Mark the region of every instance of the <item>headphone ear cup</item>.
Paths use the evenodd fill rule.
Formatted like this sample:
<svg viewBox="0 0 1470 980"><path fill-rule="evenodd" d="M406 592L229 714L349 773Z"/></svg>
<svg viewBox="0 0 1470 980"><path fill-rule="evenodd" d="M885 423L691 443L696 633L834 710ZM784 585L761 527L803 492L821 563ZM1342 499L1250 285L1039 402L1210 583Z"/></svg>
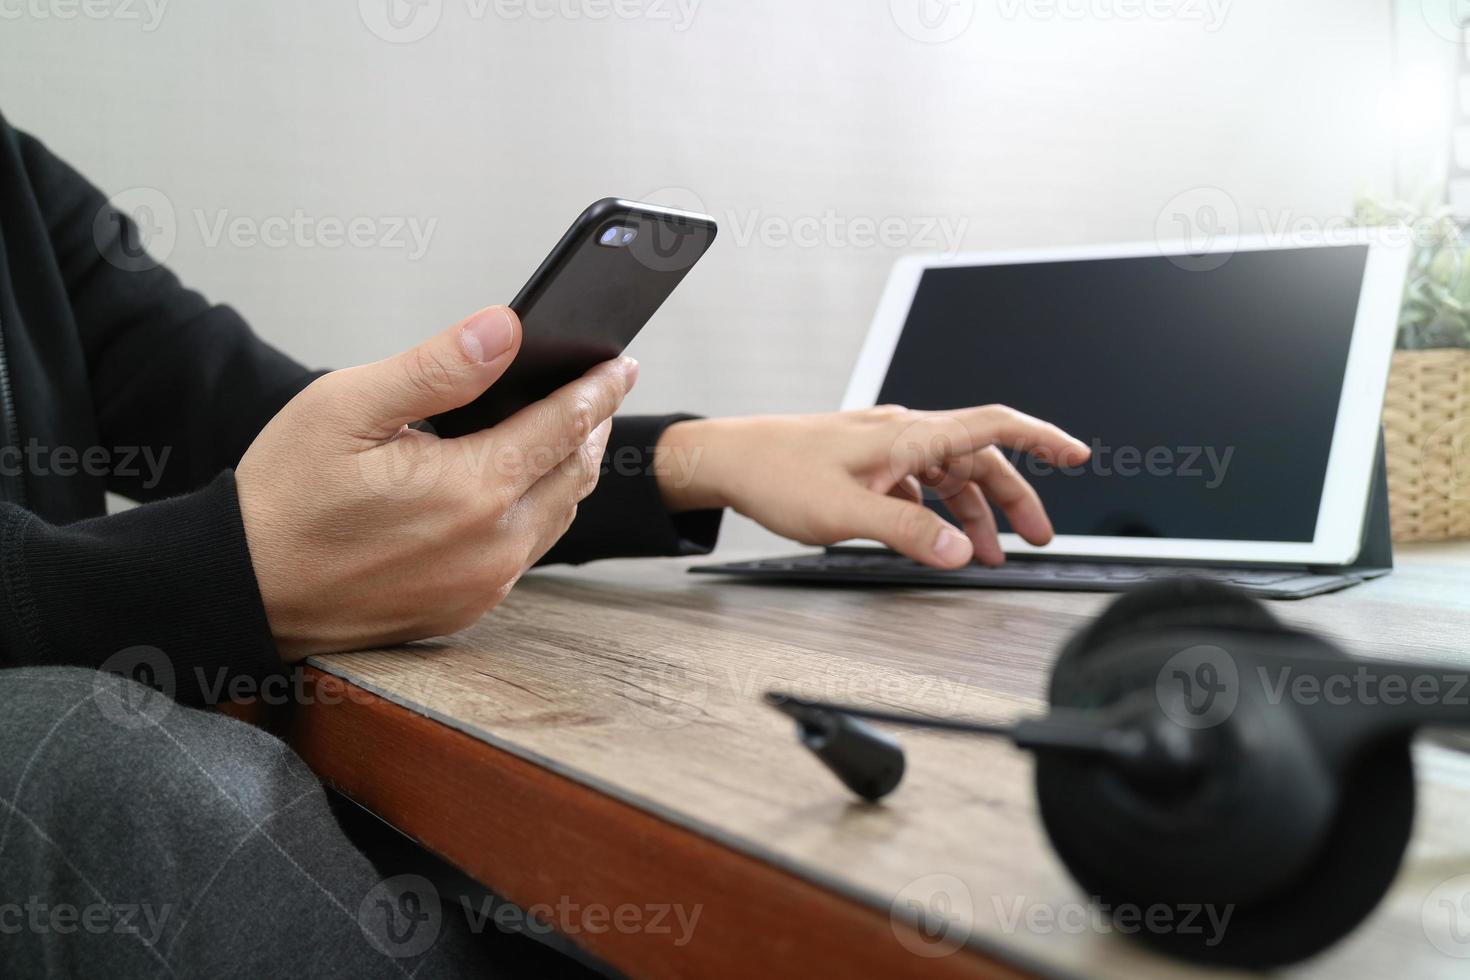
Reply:
<svg viewBox="0 0 1470 980"><path fill-rule="evenodd" d="M1163 953L1197 963L1248 969L1268 969L1306 960L1351 933L1379 903L1395 879L1411 836L1415 806L1415 786L1408 738L1379 744L1363 754L1345 775L1337 816L1323 846L1310 865L1288 883L1263 898L1244 904L1225 903L1202 890L1184 903L1166 906L1178 928L1137 930L1138 939ZM1037 790L1042 819L1054 847L1076 882L1105 909L1138 917L1161 903L1139 885L1137 869L1120 862L1091 862L1081 856L1081 842L1096 829L1077 814L1090 802L1077 798L1078 774L1051 758L1038 759ZM1152 833L1147 827L1138 827L1138 834ZM1242 863L1249 865L1249 855L1241 855Z"/></svg>
<svg viewBox="0 0 1470 980"><path fill-rule="evenodd" d="M1331 945L1354 929L1380 901L1395 877L1412 832L1415 790L1408 737L1378 744L1363 753L1341 777L1341 796L1320 849L1298 872L1265 891L1235 904L1204 886L1184 889L1186 900L1201 907L1202 928L1138 932L1144 942L1164 952L1199 963L1261 969L1300 961ZM1078 632L1058 656L1051 683L1050 703L1059 708L1092 708L1153 683L1159 664L1115 645L1131 636L1172 631L1235 633L1238 639L1298 633L1280 622L1254 597L1214 581L1182 578L1152 584L1117 599L1092 625ZM1092 762L1063 756L1041 755L1036 770L1038 805L1051 842L1076 881L1105 907L1143 913L1160 902L1135 863L1097 852L1095 819L1115 802L1110 795L1097 796L1088 778ZM1127 821L1112 825L1145 850L1156 847L1161 827ZM1241 853L1238 864L1249 877L1253 854ZM1259 801L1267 811L1285 801ZM1109 650L1106 664L1094 656ZM1212 847L1212 840L1200 839L1199 847Z"/></svg>
<svg viewBox="0 0 1470 980"><path fill-rule="evenodd" d="M1277 632L1287 630L1266 608L1262 601L1233 586L1200 577L1182 576L1156 581L1130 591L1118 598L1097 618L1070 638L1054 662L1048 698L1053 705L1075 707L1091 706L1077 691L1079 666L1094 652L1108 645L1112 640L1136 631L1159 629L1192 628Z"/></svg>

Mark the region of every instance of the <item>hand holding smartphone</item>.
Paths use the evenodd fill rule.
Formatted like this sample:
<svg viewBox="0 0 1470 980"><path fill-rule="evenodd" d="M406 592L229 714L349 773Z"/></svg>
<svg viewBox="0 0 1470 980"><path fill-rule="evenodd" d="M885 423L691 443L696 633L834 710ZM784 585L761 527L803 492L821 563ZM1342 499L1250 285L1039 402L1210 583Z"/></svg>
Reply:
<svg viewBox="0 0 1470 980"><path fill-rule="evenodd" d="M600 362L619 356L712 243L718 228L710 216L608 197L593 203L579 216L510 304L522 323L522 346L514 363L492 387L472 403L427 420L441 437L457 437L494 425L526 405L543 398Z"/></svg>

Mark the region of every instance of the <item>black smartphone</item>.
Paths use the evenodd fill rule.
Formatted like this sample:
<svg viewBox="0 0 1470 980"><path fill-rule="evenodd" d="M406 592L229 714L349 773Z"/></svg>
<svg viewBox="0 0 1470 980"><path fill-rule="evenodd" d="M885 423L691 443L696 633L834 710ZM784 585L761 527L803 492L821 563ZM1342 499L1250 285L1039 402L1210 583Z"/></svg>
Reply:
<svg viewBox="0 0 1470 980"><path fill-rule="evenodd" d="M489 427L574 380L597 363L619 356L713 242L718 226L708 215L608 197L593 203L579 216L510 304L523 323L520 353L505 374L475 402L427 420L438 435L451 438Z"/></svg>

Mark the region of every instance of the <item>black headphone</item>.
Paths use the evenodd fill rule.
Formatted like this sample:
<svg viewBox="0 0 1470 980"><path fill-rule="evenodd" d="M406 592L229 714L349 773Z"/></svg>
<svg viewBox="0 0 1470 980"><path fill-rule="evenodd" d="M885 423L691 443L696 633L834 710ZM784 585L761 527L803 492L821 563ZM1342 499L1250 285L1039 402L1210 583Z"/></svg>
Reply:
<svg viewBox="0 0 1470 980"><path fill-rule="evenodd" d="M797 721L799 738L857 795L874 802L898 787L905 766L900 746L857 718L1007 738L1036 754L1035 781L1040 814L1053 846L1077 882L1105 908L1142 908L1157 904L1234 907L1223 936L1186 931L1136 931L1137 937L1168 955L1215 965L1265 969L1306 959L1346 935L1378 904L1397 872L1412 830L1415 789L1409 742L1423 726L1470 726L1470 690L1466 672L1428 665L1353 659L1321 637L1282 625L1256 598L1210 580L1177 577L1122 596L1068 642L1053 665L1047 717L995 724L847 707L768 692L766 701Z"/></svg>

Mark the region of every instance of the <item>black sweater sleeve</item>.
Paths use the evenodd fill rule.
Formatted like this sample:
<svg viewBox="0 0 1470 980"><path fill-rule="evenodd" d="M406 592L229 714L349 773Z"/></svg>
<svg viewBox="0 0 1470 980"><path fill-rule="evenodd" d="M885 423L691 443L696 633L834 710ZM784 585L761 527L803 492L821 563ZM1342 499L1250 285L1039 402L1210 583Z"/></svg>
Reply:
<svg viewBox="0 0 1470 980"><path fill-rule="evenodd" d="M110 473L108 489L140 501L159 499L198 488L223 469L235 466L257 433L282 406L317 375L259 339L232 307L211 304L151 257L139 228L95 187L31 136L18 132L21 157L49 237L49 247L60 274L84 355L101 445L153 447L156 459L167 459L158 472ZM152 222L178 223L167 214L151 214ZM173 208L161 194L155 209Z"/></svg>
<svg viewBox="0 0 1470 980"><path fill-rule="evenodd" d="M110 472L107 487L145 503L118 515L57 519L45 483L31 482L30 498L0 504L0 664L105 665L121 652L150 647L164 661L174 695L188 703L212 702L240 676L259 677L281 670L246 543L231 469L266 422L316 375L259 340L231 308L211 304L145 255L138 228L70 167L0 118L0 300L2 338L40 370L9 374L21 398L21 437L33 422L80 413L70 431L94 431L101 445L149 448L164 466ZM661 502L651 455L662 430L680 417L617 419L598 489L583 503L573 527L544 561L577 562L620 555L683 554L710 550L719 524L719 512L670 516Z"/></svg>
<svg viewBox="0 0 1470 980"><path fill-rule="evenodd" d="M200 490L112 515L55 527L16 505L0 505L0 573L3 577L4 603L0 610L0 642L10 665L74 665L98 667L148 665L154 684L186 704L213 703L229 693L239 677L260 680L282 669L261 601L240 517L232 473L224 472Z"/></svg>
<svg viewBox="0 0 1470 980"><path fill-rule="evenodd" d="M216 700L225 682L242 676L259 677L281 669L253 572L231 470L265 422L317 375L260 341L231 308L211 305L143 251L139 229L82 176L33 139L0 121L0 168L4 266L0 270L0 300L21 441L36 431L94 436L99 447L130 447L134 462L106 467L106 488L146 503L121 514L78 520L75 506L57 506L67 489L60 477L28 478L28 494L0 505L0 663L105 666L124 651L150 647L168 668L170 692L189 704Z"/></svg>
<svg viewBox="0 0 1470 980"><path fill-rule="evenodd" d="M665 428L692 415L665 416L629 416L615 417L597 488L582 502L571 528L543 558L542 563L580 563L600 558L690 555L709 553L716 542L723 511L713 510L671 514L663 504L654 463L654 449Z"/></svg>

